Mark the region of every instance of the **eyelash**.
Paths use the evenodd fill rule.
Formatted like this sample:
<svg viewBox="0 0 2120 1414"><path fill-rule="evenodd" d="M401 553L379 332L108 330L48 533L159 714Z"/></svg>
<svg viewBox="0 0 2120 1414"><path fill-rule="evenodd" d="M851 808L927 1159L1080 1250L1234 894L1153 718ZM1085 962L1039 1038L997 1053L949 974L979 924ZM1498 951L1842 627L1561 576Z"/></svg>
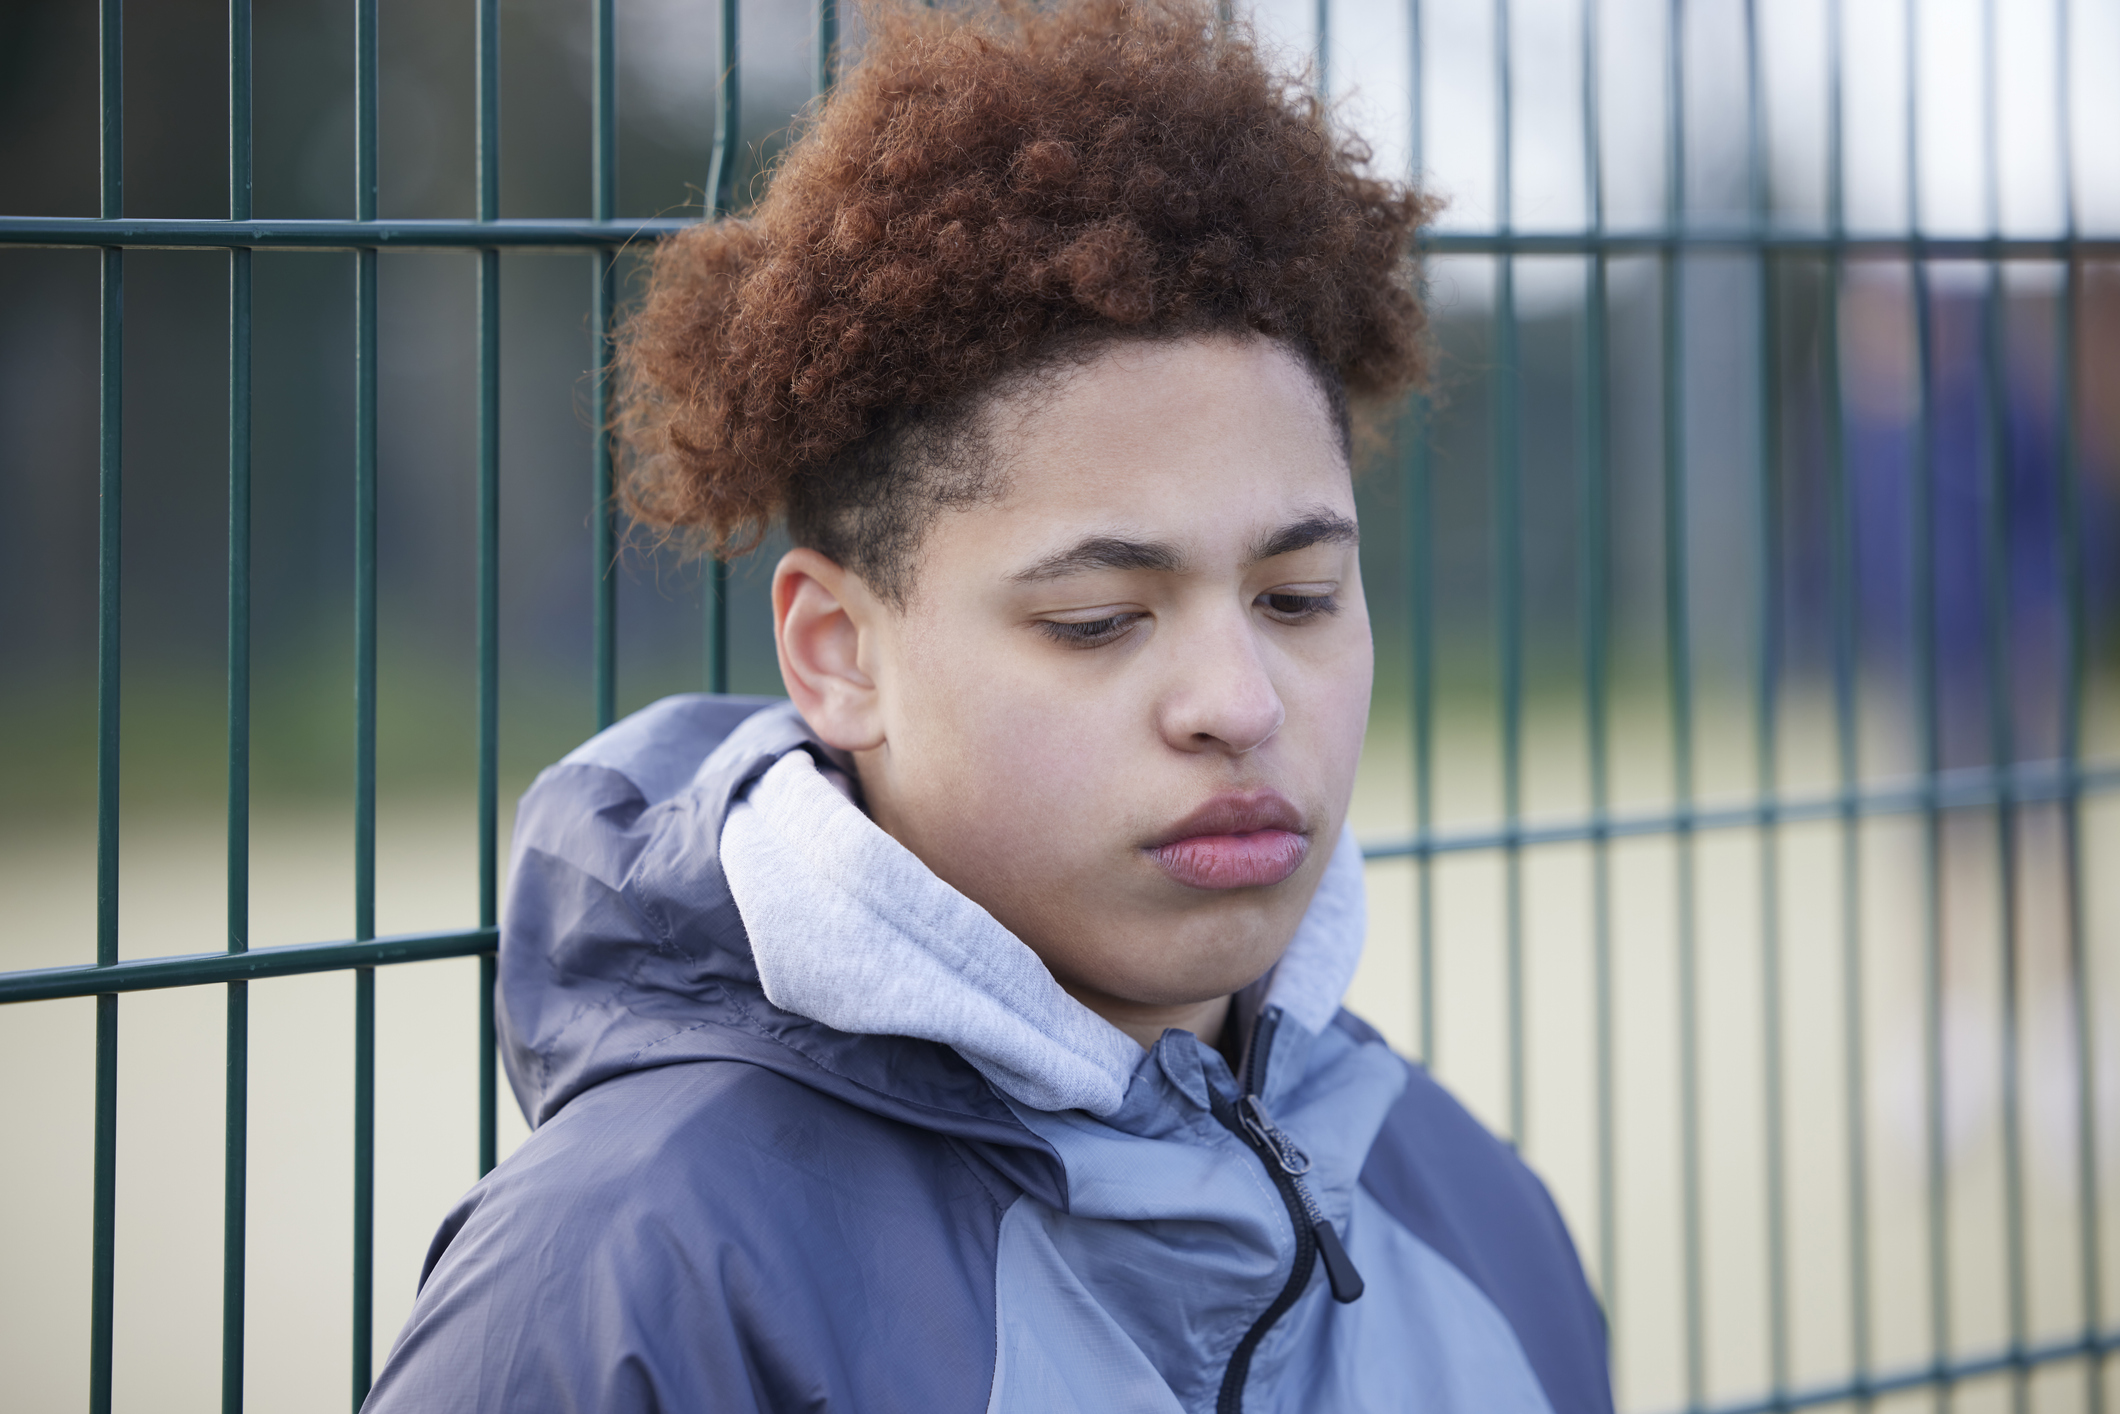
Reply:
<svg viewBox="0 0 2120 1414"><path fill-rule="evenodd" d="M1048 637L1069 648L1093 648L1114 641L1123 635L1143 615L1130 613L1081 622L1042 621L1039 626ZM1281 622L1298 623L1337 613L1339 607L1335 596L1329 594L1313 595L1270 593L1260 596L1260 603Z"/></svg>
<svg viewBox="0 0 2120 1414"><path fill-rule="evenodd" d="M1310 595L1286 593L1269 593L1260 597L1268 610L1287 622L1300 622L1337 613L1339 607L1336 597L1331 594Z"/></svg>
<svg viewBox="0 0 2120 1414"><path fill-rule="evenodd" d="M1080 648L1093 648L1115 640L1141 616L1135 614L1121 614L1084 622L1041 621L1040 627L1049 637L1067 647Z"/></svg>

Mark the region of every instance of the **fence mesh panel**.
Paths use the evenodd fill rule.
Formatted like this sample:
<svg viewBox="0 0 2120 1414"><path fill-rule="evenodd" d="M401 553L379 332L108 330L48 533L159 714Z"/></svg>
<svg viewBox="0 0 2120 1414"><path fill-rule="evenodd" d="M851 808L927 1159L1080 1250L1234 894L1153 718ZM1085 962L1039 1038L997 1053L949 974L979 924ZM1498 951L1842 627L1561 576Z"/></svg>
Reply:
<svg viewBox="0 0 2120 1414"><path fill-rule="evenodd" d="M2114 899L2096 864L2120 856L2114 607L2120 606L2120 170L2105 153L2120 85L2120 12L2104 0L1916 0L1862 7L1831 0L1320 0L1258 9L1263 34L1294 49L1345 120L1448 201L1424 245L1439 368L1361 482L1381 674L1358 804L1372 863L1372 947L1353 1000L1522 1148L1553 1184L1610 1315L1622 1407L1737 1412L1882 1402L2104 1408L2115 1080ZM95 999L87 1401L111 1409L117 1328L120 1020L124 993L214 986L226 990L220 1404L243 1407L251 1159L276 1136L250 1124L251 984L312 972L354 974L349 1381L358 1408L390 1331L375 1328L378 967L477 958L478 1173L500 1157L492 988L500 880L502 679L503 267L570 251L590 269L584 416L605 423L607 335L622 303L625 247L678 229L684 217L619 215L620 7L587 3L588 216L502 219L499 0L473 0L473 218L403 220L378 214L383 80L377 0L352 0L352 219L277 219L254 212L252 0L228 5L227 219L134 217L125 207L125 8L99 0L99 214L0 216L0 246L93 248L99 261L95 962L0 974L0 1002ZM226 252L226 946L220 953L120 959L121 606L154 586L122 582L127 260L140 249ZM253 288L258 252L353 253L352 444L352 494L353 906L350 939L252 948ZM377 937L380 295L398 250L446 251L475 264L471 571L475 598L475 924ZM593 436L577 500L587 517L591 716L600 728L621 710L620 544L608 443ZM756 161L736 0L704 4L716 37L712 159L696 191L714 215L738 208ZM699 684L728 691L741 577L717 562L700 575ZM843 18L821 0L802 81L827 89Z"/></svg>

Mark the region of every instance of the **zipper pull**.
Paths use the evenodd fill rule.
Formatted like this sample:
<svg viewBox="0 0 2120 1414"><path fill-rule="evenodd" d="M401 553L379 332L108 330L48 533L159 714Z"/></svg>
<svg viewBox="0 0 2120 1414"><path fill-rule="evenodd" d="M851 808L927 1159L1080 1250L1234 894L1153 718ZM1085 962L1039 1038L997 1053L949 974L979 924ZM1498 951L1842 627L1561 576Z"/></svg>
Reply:
<svg viewBox="0 0 2120 1414"><path fill-rule="evenodd" d="M1290 1177L1300 1177L1308 1173L1312 1165L1311 1159L1294 1141L1276 1126L1256 1094L1246 1094L1240 1102L1239 1117L1247 1131L1272 1154L1277 1165Z"/></svg>
<svg viewBox="0 0 2120 1414"><path fill-rule="evenodd" d="M1353 1302L1365 1292L1364 1282L1330 1223L1320 1218L1314 1225L1313 1231L1335 1301L1344 1304Z"/></svg>
<svg viewBox="0 0 2120 1414"><path fill-rule="evenodd" d="M1333 1298L1344 1305L1362 1296L1366 1285L1333 1227L1323 1216L1302 1179L1312 1168L1312 1160L1273 1120L1256 1094L1245 1094L1239 1103L1239 1121L1288 1178L1300 1205L1311 1224L1311 1232L1324 1265Z"/></svg>

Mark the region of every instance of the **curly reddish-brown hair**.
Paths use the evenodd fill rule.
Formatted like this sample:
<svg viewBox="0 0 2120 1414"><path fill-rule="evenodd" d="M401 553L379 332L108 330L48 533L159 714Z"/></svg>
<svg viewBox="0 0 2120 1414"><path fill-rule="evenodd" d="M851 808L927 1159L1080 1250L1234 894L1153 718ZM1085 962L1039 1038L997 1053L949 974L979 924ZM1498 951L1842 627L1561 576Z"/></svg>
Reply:
<svg viewBox="0 0 2120 1414"><path fill-rule="evenodd" d="M652 251L643 299L621 331L617 359L623 504L646 524L695 530L716 553L741 553L783 515L794 538L849 566L889 599L903 600L910 549L939 507L979 493L975 406L1003 380L1081 353L1109 338L1252 332L1283 342L1312 366L1335 409L1402 391L1422 374L1424 320L1411 267L1412 236L1428 208L1411 188L1364 174L1368 149L1340 133L1302 82L1270 70L1241 26L1219 23L1208 0L990 0L965 10L870 0L863 52L788 151L749 217L698 224Z"/></svg>

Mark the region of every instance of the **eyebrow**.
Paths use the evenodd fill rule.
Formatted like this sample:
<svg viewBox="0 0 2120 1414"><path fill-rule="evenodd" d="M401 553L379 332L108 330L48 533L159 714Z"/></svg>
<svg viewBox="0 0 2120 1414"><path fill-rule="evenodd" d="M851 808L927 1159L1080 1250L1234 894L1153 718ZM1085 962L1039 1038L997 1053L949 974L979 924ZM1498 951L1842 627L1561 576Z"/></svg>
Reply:
<svg viewBox="0 0 2120 1414"><path fill-rule="evenodd" d="M1359 539L1358 529L1354 522L1330 511L1318 510L1279 528L1255 543L1251 557L1255 563L1321 544L1357 544Z"/></svg>
<svg viewBox="0 0 2120 1414"><path fill-rule="evenodd" d="M1094 536L1083 540L1071 547L1043 558L1010 577L1015 581L1025 583L1039 582L1085 572L1104 570L1173 572L1183 569L1183 557L1177 548L1165 542L1134 540L1116 536Z"/></svg>
<svg viewBox="0 0 2120 1414"><path fill-rule="evenodd" d="M1099 570L1177 572L1185 568L1184 554L1168 542L1132 539L1121 536L1102 535L1089 537L1063 550L1043 558L1010 576L1015 583L1035 583ZM1325 543L1353 544L1359 540L1355 523L1332 512L1317 511L1269 532L1254 543L1250 558L1254 563Z"/></svg>

